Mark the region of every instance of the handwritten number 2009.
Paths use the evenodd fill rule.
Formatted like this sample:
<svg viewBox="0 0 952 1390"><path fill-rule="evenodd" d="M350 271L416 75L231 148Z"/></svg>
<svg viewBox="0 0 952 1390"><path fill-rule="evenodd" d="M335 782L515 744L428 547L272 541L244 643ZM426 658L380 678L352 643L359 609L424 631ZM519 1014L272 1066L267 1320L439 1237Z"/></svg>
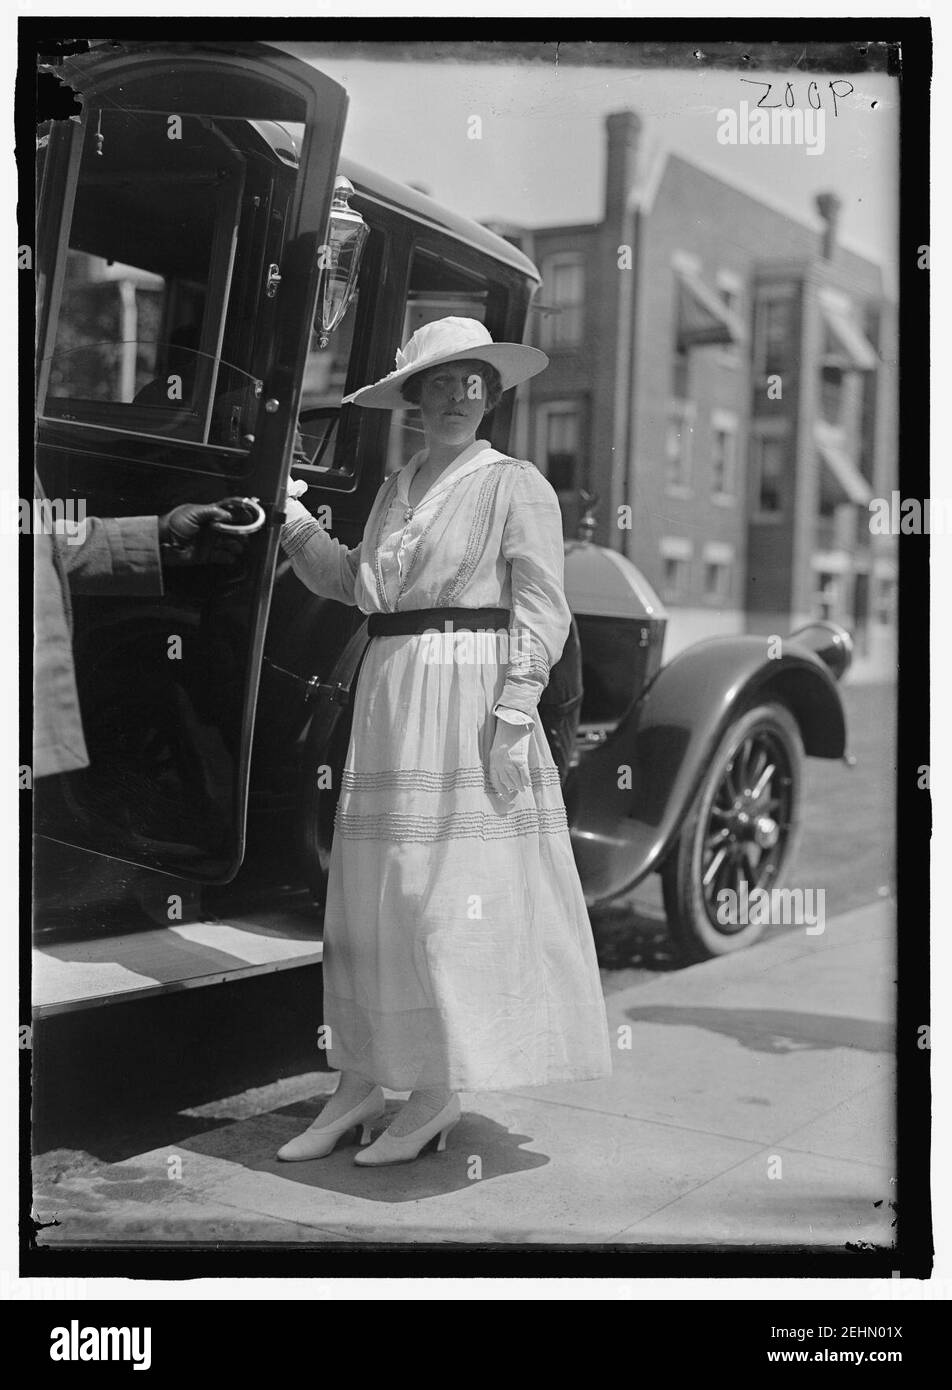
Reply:
<svg viewBox="0 0 952 1390"><path fill-rule="evenodd" d="M748 79L739 79L749 85L760 85L766 89L757 104L757 108L770 109L780 108L783 104L791 108L796 104L793 84L788 81L785 85L783 102L779 101L768 103L766 99L772 90L773 83ZM829 81L828 86L833 98L834 117L838 116L838 101L843 99L854 91L853 84L844 78ZM807 100L812 109L820 109L822 102L820 91L816 81L810 81L807 90ZM842 92L837 89L840 85L846 89Z"/></svg>

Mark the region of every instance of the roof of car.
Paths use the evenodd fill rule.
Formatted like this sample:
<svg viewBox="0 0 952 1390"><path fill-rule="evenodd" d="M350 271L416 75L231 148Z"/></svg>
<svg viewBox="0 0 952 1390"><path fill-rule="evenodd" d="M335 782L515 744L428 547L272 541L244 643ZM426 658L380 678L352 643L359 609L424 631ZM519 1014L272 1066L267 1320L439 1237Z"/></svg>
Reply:
<svg viewBox="0 0 952 1390"><path fill-rule="evenodd" d="M399 211L426 225L433 227L504 263L538 283L540 279L539 273L532 261L508 241L477 222L453 212L432 198L407 185L397 182L343 155L339 162L339 172L353 183L356 192Z"/></svg>
<svg viewBox="0 0 952 1390"><path fill-rule="evenodd" d="M337 170L354 185L355 193L397 210L424 225L435 228L507 265L540 284L539 272L531 260L514 245L482 224L454 212L419 190L390 178L341 154ZM279 122L252 120L250 124L284 163L297 164L301 132Z"/></svg>

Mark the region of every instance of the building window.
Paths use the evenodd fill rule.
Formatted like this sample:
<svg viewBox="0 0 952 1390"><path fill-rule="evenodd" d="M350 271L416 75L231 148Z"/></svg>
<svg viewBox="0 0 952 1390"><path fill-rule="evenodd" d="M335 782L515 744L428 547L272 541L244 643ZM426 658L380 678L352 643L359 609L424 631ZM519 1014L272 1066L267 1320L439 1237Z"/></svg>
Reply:
<svg viewBox="0 0 952 1390"><path fill-rule="evenodd" d="M693 551L692 543L684 538L676 537L663 537L660 546L662 562L662 597L669 602L683 601L687 597L690 584L690 570Z"/></svg>
<svg viewBox="0 0 952 1390"><path fill-rule="evenodd" d="M817 453L816 458L816 464L817 474L820 480L820 485L817 506L817 514L822 520L831 521L835 516L837 501L837 496L833 488L829 486L828 471L821 454Z"/></svg>
<svg viewBox="0 0 952 1390"><path fill-rule="evenodd" d="M894 621L895 611L896 586L894 579L879 577L876 582L875 621L881 624L888 625Z"/></svg>
<svg viewBox="0 0 952 1390"><path fill-rule="evenodd" d="M737 430L736 417L725 411L715 411L712 416L711 449L711 489L713 497L722 499L733 497L736 490L736 444Z"/></svg>
<svg viewBox="0 0 952 1390"><path fill-rule="evenodd" d="M822 620L840 620L842 609L842 575L828 570L816 570L815 575L815 586L813 598L813 615Z"/></svg>
<svg viewBox="0 0 952 1390"><path fill-rule="evenodd" d="M569 403L547 403L539 408L537 430L539 462L541 470L557 493L573 495L587 483L583 475L581 452L581 410L578 404Z"/></svg>
<svg viewBox="0 0 952 1390"><path fill-rule="evenodd" d="M820 391L820 412L824 421L834 426L842 424L844 389L844 374L840 367L832 365L825 365L821 368Z"/></svg>
<svg viewBox="0 0 952 1390"><path fill-rule="evenodd" d="M706 599L726 600L729 596L730 582L730 571L728 566L723 563L705 560L704 565L704 595Z"/></svg>
<svg viewBox="0 0 952 1390"><path fill-rule="evenodd" d="M752 438L752 470L754 481L755 510L761 517L778 516L783 512L783 481L786 468L787 441L781 436L759 435Z"/></svg>
<svg viewBox="0 0 952 1390"><path fill-rule="evenodd" d="M815 614L822 619L829 619L833 610L834 602L834 578L832 574L822 571L817 574L814 601Z"/></svg>
<svg viewBox="0 0 952 1390"><path fill-rule="evenodd" d="M690 355L686 348L676 345L673 357L672 368L672 396L677 400L683 401L690 398Z"/></svg>
<svg viewBox="0 0 952 1390"><path fill-rule="evenodd" d="M682 597L686 594L688 579L688 562L678 557L668 556L663 558L663 586L665 599L669 601Z"/></svg>
<svg viewBox="0 0 952 1390"><path fill-rule="evenodd" d="M706 601L721 604L728 602L731 596L734 555L733 548L727 544L712 543L704 547L703 558L703 596Z"/></svg>
<svg viewBox="0 0 952 1390"><path fill-rule="evenodd" d="M761 375L769 375L779 373L791 364L793 356L792 334L793 318L792 314L793 302L790 294L763 296L758 303L754 360L756 372Z"/></svg>
<svg viewBox="0 0 952 1390"><path fill-rule="evenodd" d="M548 349L570 348L580 345L583 335L584 265L581 255L556 255L548 258L542 265L545 304L553 311L543 317L541 328L542 346Z"/></svg>
<svg viewBox="0 0 952 1390"><path fill-rule="evenodd" d="M682 496L691 489L691 443L694 426L694 412L693 403L675 400L669 404L665 438L665 483L667 492Z"/></svg>

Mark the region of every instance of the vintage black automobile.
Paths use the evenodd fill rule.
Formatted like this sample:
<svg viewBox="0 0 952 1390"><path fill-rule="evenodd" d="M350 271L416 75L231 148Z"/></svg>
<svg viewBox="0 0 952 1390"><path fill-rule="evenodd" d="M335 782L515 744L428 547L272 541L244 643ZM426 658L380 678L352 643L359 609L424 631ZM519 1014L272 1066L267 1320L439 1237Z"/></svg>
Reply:
<svg viewBox="0 0 952 1390"><path fill-rule="evenodd" d="M75 596L75 660L91 767L36 785L36 929L50 959L68 960L56 941L84 942L83 961L114 959L112 906L133 894L153 925L214 918L220 904L320 897L332 837L336 778L349 735L349 700L368 638L362 613L314 596L295 579L277 548L289 471L310 485L304 501L345 542L356 545L381 480L419 446L413 416L342 407L341 395L391 370L395 350L419 324L452 312L483 320L495 338L521 341L539 274L511 244L414 191L339 157L347 99L340 87L309 65L266 45L107 43L66 61L57 71L82 96L82 119L53 123L41 133L38 169L37 465L47 496L103 516L162 513L181 502L234 498L233 517L249 536L237 564L168 570L163 599ZM561 773L578 866L591 906L617 899L654 871L661 875L669 926L686 956L716 955L748 944L761 928L722 926L714 908L723 887L779 887L795 851L804 756L844 757L846 730L836 682L850 663L849 634L823 622L792 635L777 654L762 636L734 636L703 642L662 665L665 611L633 563L592 543L590 514L566 549L566 587L576 622L541 707ZM180 960L176 971L149 966L159 988L230 977L242 968ZM482 426L496 448L509 447L512 392ZM108 983L59 1000L109 1000Z"/></svg>

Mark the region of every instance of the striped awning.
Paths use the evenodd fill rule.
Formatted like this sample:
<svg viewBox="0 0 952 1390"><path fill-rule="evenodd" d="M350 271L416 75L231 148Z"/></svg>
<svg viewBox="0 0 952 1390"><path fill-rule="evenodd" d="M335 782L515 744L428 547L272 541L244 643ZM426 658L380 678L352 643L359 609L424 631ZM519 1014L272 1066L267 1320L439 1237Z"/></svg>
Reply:
<svg viewBox="0 0 952 1390"><path fill-rule="evenodd" d="M861 371L874 371L880 360L876 350L852 318L846 305L837 297L820 290L819 305L825 325L834 344L836 364L844 370Z"/></svg>
<svg viewBox="0 0 952 1390"><path fill-rule="evenodd" d="M834 494L840 500L863 506L867 506L872 497L872 489L838 438L818 420L814 432L814 438L820 457L835 485Z"/></svg>
<svg viewBox="0 0 952 1390"><path fill-rule="evenodd" d="M677 333L679 349L713 345L730 345L743 343L746 336L743 320L723 302L717 293L703 282L698 274L684 267L676 266L678 301L678 324Z"/></svg>

